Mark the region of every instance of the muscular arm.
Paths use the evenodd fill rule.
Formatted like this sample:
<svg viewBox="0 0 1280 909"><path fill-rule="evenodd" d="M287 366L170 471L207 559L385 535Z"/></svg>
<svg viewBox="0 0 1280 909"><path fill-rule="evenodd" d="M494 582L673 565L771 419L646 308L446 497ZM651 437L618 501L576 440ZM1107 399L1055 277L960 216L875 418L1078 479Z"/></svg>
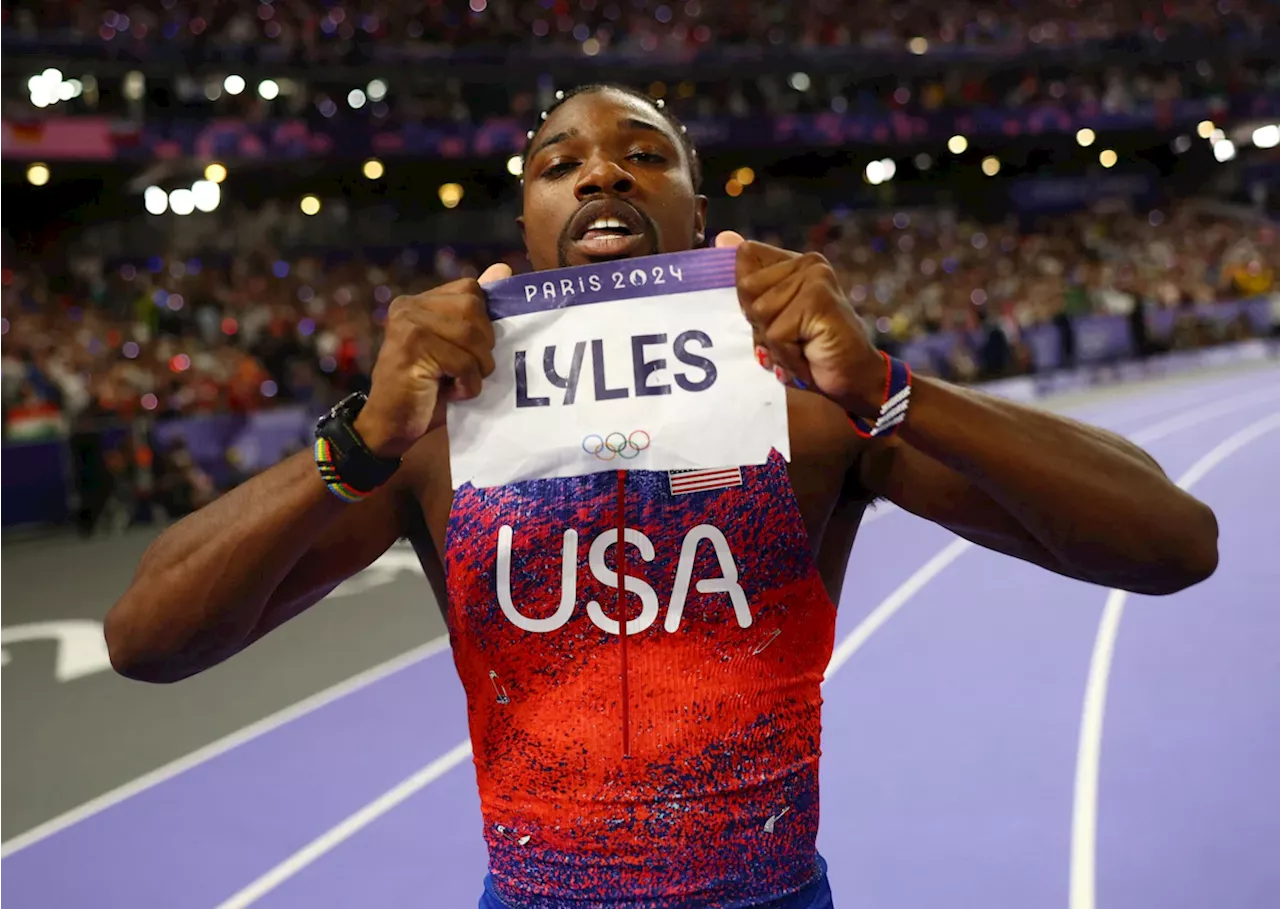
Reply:
<svg viewBox="0 0 1280 909"><path fill-rule="evenodd" d="M171 527L148 548L128 589L106 616L105 634L113 666L124 676L151 682L174 682L215 665L323 598L343 580L367 566L390 547L408 526L405 488L413 466L409 457L391 482L358 504L343 504L325 489L310 452L302 452L262 473Z"/></svg>
<svg viewBox="0 0 1280 909"><path fill-rule="evenodd" d="M1174 485L1148 454L1115 434L1065 418L928 378L916 377L910 411L896 438L871 444L858 466L860 478L867 490L986 547L1032 562L1069 577L1155 596L1175 592L1210 577L1217 565L1217 525L1212 510Z"/></svg>

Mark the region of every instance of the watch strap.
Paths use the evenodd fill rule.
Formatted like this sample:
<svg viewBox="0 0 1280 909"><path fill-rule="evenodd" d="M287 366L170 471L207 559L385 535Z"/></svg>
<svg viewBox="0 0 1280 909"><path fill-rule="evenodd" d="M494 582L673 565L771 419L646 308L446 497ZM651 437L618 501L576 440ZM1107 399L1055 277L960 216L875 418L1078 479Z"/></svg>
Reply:
<svg viewBox="0 0 1280 909"><path fill-rule="evenodd" d="M313 454L322 479L330 492L343 501L355 502L366 497L388 481L400 467L400 460L379 457L366 446L352 424L366 401L364 394L356 393L344 400L317 423Z"/></svg>

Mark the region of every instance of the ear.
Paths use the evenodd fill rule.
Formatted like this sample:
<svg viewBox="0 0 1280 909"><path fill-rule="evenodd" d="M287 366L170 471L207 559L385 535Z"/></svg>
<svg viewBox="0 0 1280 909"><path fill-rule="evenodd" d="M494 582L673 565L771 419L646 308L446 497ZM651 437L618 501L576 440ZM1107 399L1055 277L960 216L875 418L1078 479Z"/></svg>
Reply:
<svg viewBox="0 0 1280 909"><path fill-rule="evenodd" d="M521 215L516 218L516 222L521 234L522 241L526 241L526 226L524 216Z"/></svg>
<svg viewBox="0 0 1280 909"><path fill-rule="evenodd" d="M694 248L699 248L704 245L706 238L706 217L708 205L708 198L704 195L695 195L694 229L693 242Z"/></svg>

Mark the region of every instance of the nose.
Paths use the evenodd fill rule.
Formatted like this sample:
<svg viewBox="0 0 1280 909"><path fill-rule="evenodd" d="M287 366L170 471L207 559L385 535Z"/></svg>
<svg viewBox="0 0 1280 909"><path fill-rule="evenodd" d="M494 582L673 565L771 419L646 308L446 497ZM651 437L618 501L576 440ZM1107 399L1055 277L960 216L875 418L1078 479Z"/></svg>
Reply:
<svg viewBox="0 0 1280 909"><path fill-rule="evenodd" d="M633 191L636 185L628 172L612 159L596 155L579 172L579 178L575 188L575 194L578 200L582 201L596 195L607 194L627 198Z"/></svg>

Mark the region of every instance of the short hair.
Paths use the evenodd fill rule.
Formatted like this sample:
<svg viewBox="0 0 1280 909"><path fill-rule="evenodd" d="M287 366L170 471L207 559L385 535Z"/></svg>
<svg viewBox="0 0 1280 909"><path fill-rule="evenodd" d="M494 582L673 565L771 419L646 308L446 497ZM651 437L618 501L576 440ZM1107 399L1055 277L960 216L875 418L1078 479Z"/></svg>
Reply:
<svg viewBox="0 0 1280 909"><path fill-rule="evenodd" d="M528 149L532 147L534 139L552 113L565 103L576 96L609 91L614 91L644 102L665 119L679 139L689 162L690 174L695 192L700 191L702 182L702 164L696 148L685 126L661 99L655 99L643 91L618 83L601 82L584 84L566 91L557 91L553 103L543 112L534 128L528 131L526 148L521 157L522 171L527 162Z"/></svg>

